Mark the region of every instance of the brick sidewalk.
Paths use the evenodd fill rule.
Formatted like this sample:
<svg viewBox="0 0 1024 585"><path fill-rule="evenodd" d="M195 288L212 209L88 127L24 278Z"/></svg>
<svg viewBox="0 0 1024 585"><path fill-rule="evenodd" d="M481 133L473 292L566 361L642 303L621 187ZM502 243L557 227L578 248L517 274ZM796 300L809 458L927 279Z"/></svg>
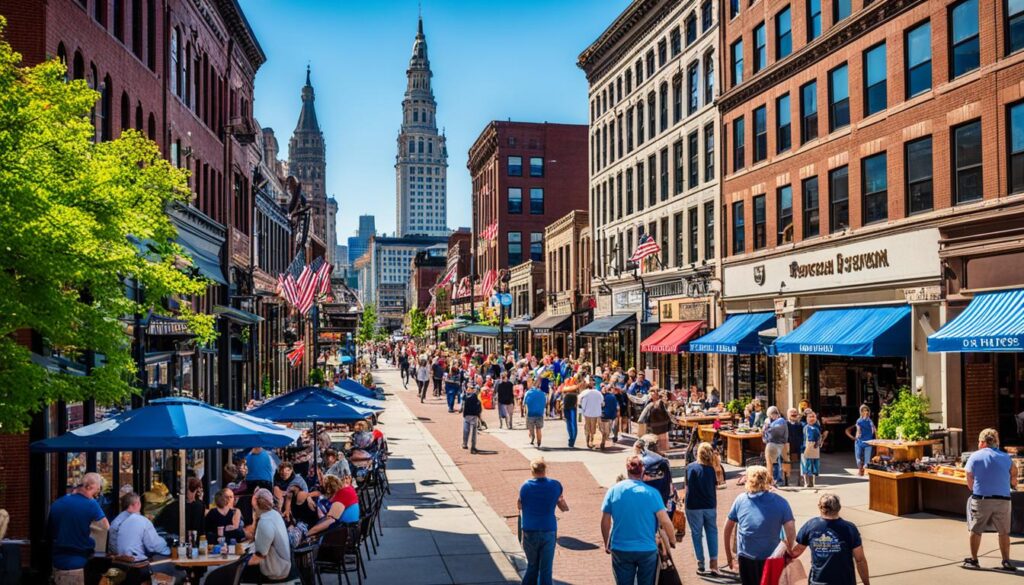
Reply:
<svg viewBox="0 0 1024 585"><path fill-rule="evenodd" d="M452 458L473 487L482 493L497 514L505 518L510 530L515 533L518 512L516 508L519 486L530 476L529 463L532 453L522 453L485 432L478 434L478 448L485 453L474 455L461 448L462 419L460 415L448 413L444 398L428 397L423 405L419 401L413 384L407 392L402 389L396 372L378 371L386 385L401 399ZM548 476L562 482L570 509L568 513L558 512L559 520L558 544L554 565L554 576L557 581L568 584L583 584L612 583L611 561L601 547L600 508L605 492L584 464L548 461ZM695 577L696 564L693 557L691 541L688 534L686 539L678 545L674 556L684 581L692 581ZM718 514L721 540L725 516L739 490L731 480L727 489L719 491ZM484 417L489 425L498 425L495 411L484 411ZM720 558L724 564L724 551L720 545ZM607 455L624 459L620 452Z"/></svg>

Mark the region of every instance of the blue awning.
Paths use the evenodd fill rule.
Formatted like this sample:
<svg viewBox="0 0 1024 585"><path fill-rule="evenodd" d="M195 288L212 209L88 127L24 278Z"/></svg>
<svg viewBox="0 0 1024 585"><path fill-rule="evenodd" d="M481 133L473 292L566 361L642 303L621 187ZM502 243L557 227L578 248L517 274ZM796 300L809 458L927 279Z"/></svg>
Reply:
<svg viewBox="0 0 1024 585"><path fill-rule="evenodd" d="M1024 352L1024 289L1011 290L976 294L965 310L935 333L928 337L928 351L934 352Z"/></svg>
<svg viewBox="0 0 1024 585"><path fill-rule="evenodd" d="M706 335L694 340L689 343L688 352L695 353L728 354L760 354L765 350L758 337L758 332L775 327L776 318L773 312L738 314L729 316L723 324Z"/></svg>
<svg viewBox="0 0 1024 585"><path fill-rule="evenodd" d="M778 338L773 345L779 353L868 357L907 357L911 350L911 310L908 305L895 307L887 307L821 310L816 312L806 321L789 334Z"/></svg>

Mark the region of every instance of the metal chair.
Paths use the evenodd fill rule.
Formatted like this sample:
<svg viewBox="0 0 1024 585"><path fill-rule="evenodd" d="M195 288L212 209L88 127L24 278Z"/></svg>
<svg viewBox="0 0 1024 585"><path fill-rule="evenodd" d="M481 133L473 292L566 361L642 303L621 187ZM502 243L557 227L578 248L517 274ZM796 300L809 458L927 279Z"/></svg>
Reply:
<svg viewBox="0 0 1024 585"><path fill-rule="evenodd" d="M322 573L337 573L339 585L343 574L347 585L352 585L348 574L355 570L358 584L362 585L365 568L363 563L362 552L359 547L360 541L359 524L343 524L326 532L321 541L314 563L316 577L319 585L323 585Z"/></svg>
<svg viewBox="0 0 1024 585"><path fill-rule="evenodd" d="M250 553L242 556L237 560L233 562L219 567L208 573L203 581L204 585L239 585L244 570L248 563L251 556Z"/></svg>

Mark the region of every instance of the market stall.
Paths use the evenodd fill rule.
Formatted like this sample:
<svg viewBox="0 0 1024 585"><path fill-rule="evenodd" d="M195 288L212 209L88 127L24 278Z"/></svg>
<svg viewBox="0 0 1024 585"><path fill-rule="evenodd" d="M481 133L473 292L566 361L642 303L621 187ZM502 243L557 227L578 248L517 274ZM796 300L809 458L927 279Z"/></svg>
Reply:
<svg viewBox="0 0 1024 585"><path fill-rule="evenodd" d="M739 466L745 466L745 453L761 453L765 450L761 432L754 430L750 431L740 430L722 430L719 434L726 439L726 461L732 465Z"/></svg>

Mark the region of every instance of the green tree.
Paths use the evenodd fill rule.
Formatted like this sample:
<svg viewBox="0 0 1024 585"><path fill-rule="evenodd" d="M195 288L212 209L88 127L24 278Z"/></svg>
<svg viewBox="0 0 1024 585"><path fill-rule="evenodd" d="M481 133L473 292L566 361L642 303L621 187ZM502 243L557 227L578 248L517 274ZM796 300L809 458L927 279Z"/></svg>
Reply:
<svg viewBox="0 0 1024 585"><path fill-rule="evenodd" d="M361 344L367 343L376 340L377 336L378 319L375 305L369 304L364 306L356 337L356 341Z"/></svg>
<svg viewBox="0 0 1024 585"><path fill-rule="evenodd" d="M95 143L89 115L99 96L82 80L65 82L65 66L54 60L32 67L21 67L21 58L2 38L7 22L0 16L0 292L0 431L24 431L32 413L56 400L75 401L94 399L102 404L119 403L135 391L136 368L125 324L132 315L153 310L166 314L159 302L166 298L182 299L205 292L205 282L191 277L182 269L190 263L180 247L171 243L176 232L165 211L174 202L188 201L187 175L161 158L157 145L133 131L124 132L118 140ZM97 365L85 377L51 372L33 362L29 348L16 342L14 333L25 330L37 332L46 347L74 360L93 350ZM214 338L212 317L187 312L183 315L205 343ZM143 305L125 295L127 280L137 281L145 292ZM154 243L144 259L128 236Z"/></svg>
<svg viewBox="0 0 1024 585"><path fill-rule="evenodd" d="M416 338L422 338L426 333L428 323L426 314L417 307L415 307L409 311L408 316L409 327L408 331L410 336Z"/></svg>

